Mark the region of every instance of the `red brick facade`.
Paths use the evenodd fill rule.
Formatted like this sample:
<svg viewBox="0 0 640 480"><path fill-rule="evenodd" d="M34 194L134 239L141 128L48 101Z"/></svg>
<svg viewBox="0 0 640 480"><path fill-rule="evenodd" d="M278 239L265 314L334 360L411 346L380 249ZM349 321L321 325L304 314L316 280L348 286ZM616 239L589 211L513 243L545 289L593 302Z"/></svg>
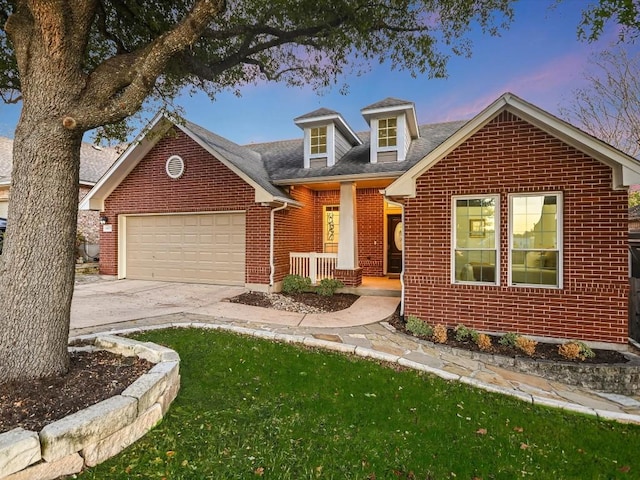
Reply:
<svg viewBox="0 0 640 480"><path fill-rule="evenodd" d="M189 212L246 211L246 283L269 284L269 256L270 208L255 203L253 188L183 133L176 131L175 135L161 139L112 193L105 202L105 211L101 213L109 218L113 231L101 234L100 273L117 275L118 215L124 214ZM172 155L180 155L185 163L185 173L180 179L172 179L165 173L165 162Z"/></svg>
<svg viewBox="0 0 640 480"><path fill-rule="evenodd" d="M480 330L619 343L627 343L627 300L628 278L627 227L627 192L612 190L612 169L508 113L502 113L418 179L416 197L405 201L405 314L415 315L433 324L441 323L451 326L461 323ZM551 289L508 286L508 194L534 192L563 192L563 243L564 274L563 289ZM500 195L500 286L453 285L451 281L452 229L452 195Z"/></svg>

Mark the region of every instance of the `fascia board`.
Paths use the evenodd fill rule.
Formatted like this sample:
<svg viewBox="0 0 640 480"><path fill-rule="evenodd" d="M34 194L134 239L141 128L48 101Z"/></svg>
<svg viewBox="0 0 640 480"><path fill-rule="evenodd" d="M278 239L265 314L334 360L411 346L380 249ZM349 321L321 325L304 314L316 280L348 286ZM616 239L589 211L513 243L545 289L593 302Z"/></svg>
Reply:
<svg viewBox="0 0 640 480"><path fill-rule="evenodd" d="M114 163L97 183L93 187L79 204L79 210L93 210L104 211L104 200L113 192L157 142L164 132L166 132L173 123L165 117L162 113L158 113L129 146L125 151ZM153 132L153 136L149 139L149 134Z"/></svg>
<svg viewBox="0 0 640 480"><path fill-rule="evenodd" d="M284 179L272 181L275 185L285 186L288 185L301 185L319 183L338 183L345 182L371 180L377 180L387 178L391 179L400 177L403 172L382 172L378 173L370 173L346 175L338 175L318 177L308 177L302 178Z"/></svg>

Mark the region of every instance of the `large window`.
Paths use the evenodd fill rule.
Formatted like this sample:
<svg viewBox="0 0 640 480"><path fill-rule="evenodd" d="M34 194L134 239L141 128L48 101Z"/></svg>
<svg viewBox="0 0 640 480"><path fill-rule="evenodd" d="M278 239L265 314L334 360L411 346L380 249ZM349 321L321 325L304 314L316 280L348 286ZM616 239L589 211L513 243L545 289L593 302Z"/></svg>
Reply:
<svg viewBox="0 0 640 480"><path fill-rule="evenodd" d="M393 147L397 146L397 118L394 117L390 118L380 119L378 122L378 147Z"/></svg>
<svg viewBox="0 0 640 480"><path fill-rule="evenodd" d="M323 209L323 249L324 253L337 253L338 249L339 233L339 206L325 206Z"/></svg>
<svg viewBox="0 0 640 480"><path fill-rule="evenodd" d="M454 283L462 283L473 282L497 284L499 279L498 269L499 196L467 196L453 198L453 246L452 275Z"/></svg>
<svg viewBox="0 0 640 480"><path fill-rule="evenodd" d="M310 152L312 155L319 154L327 154L327 129L326 125L321 127L311 128L310 135Z"/></svg>
<svg viewBox="0 0 640 480"><path fill-rule="evenodd" d="M527 285L557 287L561 287L562 239L561 207L562 197L558 192L548 194L519 194L510 196L510 267L509 271L510 285Z"/></svg>

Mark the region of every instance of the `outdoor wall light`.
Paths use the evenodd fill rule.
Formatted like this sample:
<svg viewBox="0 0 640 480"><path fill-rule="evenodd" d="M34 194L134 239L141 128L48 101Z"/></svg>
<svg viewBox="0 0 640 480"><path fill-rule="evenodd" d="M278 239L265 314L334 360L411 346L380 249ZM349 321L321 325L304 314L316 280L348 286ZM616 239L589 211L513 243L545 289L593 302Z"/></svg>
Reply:
<svg viewBox="0 0 640 480"><path fill-rule="evenodd" d="M106 216L100 216L99 221L100 219L100 224L104 225L105 224L108 222L108 217Z"/></svg>

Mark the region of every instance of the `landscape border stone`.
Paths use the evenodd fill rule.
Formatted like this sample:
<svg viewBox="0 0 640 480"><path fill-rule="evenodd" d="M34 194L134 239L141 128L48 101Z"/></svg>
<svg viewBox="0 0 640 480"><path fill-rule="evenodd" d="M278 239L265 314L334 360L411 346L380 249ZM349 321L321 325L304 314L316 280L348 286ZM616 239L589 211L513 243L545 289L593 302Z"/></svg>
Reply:
<svg viewBox="0 0 640 480"><path fill-rule="evenodd" d="M82 340L93 344L88 347L79 347L83 349L105 350L125 356L137 356L155 364L149 371L141 376L119 395L112 397L45 426L39 433L19 428L0 434L0 480L53 480L61 476L79 473L83 468L94 466L119 453L144 435L160 422L178 393L180 388L179 357L174 350L149 342L141 342L113 335L96 334L83 336Z"/></svg>

